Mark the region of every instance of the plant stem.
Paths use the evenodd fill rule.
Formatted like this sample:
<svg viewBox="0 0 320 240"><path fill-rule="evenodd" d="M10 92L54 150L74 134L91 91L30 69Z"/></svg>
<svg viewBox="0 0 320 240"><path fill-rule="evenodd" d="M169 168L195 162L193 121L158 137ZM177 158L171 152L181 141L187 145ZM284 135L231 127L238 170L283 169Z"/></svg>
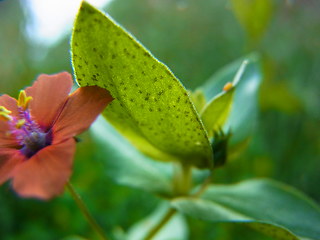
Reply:
<svg viewBox="0 0 320 240"><path fill-rule="evenodd" d="M163 217L160 222L151 229L148 233L144 239L145 240L151 240L158 232L171 218L176 212L176 209L170 208L167 212Z"/></svg>
<svg viewBox="0 0 320 240"><path fill-rule="evenodd" d="M176 165L174 179L174 190L175 196L183 196L188 195L189 192L191 187L191 166L186 164L178 163L180 164Z"/></svg>
<svg viewBox="0 0 320 240"><path fill-rule="evenodd" d="M69 182L67 182L67 188L78 207L85 217L88 222L91 226L92 228L97 234L100 238L102 240L108 240L103 230L102 229L95 220L90 213L88 209L83 201L80 196L73 187L71 183Z"/></svg>

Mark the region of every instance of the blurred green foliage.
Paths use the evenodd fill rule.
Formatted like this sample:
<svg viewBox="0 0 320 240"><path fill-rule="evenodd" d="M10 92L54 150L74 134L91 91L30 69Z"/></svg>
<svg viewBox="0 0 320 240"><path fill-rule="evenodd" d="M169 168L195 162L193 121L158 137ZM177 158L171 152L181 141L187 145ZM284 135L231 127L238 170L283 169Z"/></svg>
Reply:
<svg viewBox="0 0 320 240"><path fill-rule="evenodd" d="M320 135L319 131L320 117L320 49L320 2L315 0L271 1L256 11L249 11L247 7L236 5L235 1L213 0L114 0L105 10L132 33L162 61L166 63L187 88L194 89L201 85L215 72L227 64L253 51L260 53L262 57L264 78L259 95L259 119L246 151L227 164L225 168L217 169L214 178L215 182L229 183L253 177L269 177L291 184L304 192L320 203L320 194L318 186L320 179ZM89 134L84 134L78 146L72 181L101 225L108 230L120 232L152 212L159 200L148 193L114 184L110 179L105 178L103 160L114 156L111 150L108 154L99 152L97 146L93 144ZM0 84L0 92L15 95L41 73L53 73L65 70L71 71L69 51L69 37L48 49L43 46L37 46L25 37L24 32L26 17L18 1L1 1L0 6L0 70L2 77ZM63 239L71 235L80 235L91 239L95 237L70 197L68 193L49 202L20 199L10 189L9 183L0 187L0 239L6 240L51 239ZM189 239L240 239L270 239L240 226L204 223L193 219L187 219L191 224ZM42 59L37 58L41 51L48 52ZM251 1L240 1L244 4Z"/></svg>

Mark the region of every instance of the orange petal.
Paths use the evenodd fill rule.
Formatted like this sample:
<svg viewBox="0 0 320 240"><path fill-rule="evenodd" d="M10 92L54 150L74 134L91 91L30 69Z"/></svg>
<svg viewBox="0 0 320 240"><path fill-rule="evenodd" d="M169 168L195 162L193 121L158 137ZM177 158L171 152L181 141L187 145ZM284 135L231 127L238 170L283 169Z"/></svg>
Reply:
<svg viewBox="0 0 320 240"><path fill-rule="evenodd" d="M31 114L40 126L45 130L51 127L53 122L62 108L71 90L73 83L72 76L66 72L56 74L52 75L48 75L44 74L40 75L32 86L27 88L26 91L27 96L31 96L33 98L29 103Z"/></svg>
<svg viewBox="0 0 320 240"><path fill-rule="evenodd" d="M0 184L4 183L6 181L13 176L12 175L12 174L15 167L19 165L18 164L25 160L25 156L22 154L21 154L19 150L7 148L1 148L0 151Z"/></svg>
<svg viewBox="0 0 320 240"><path fill-rule="evenodd" d="M0 106L3 106L12 112L11 115L13 116L17 116L18 114L17 100L16 99L9 96L10 95L3 94L5 95L0 96Z"/></svg>
<svg viewBox="0 0 320 240"><path fill-rule="evenodd" d="M72 94L70 96L66 104L53 128L53 143L57 142L62 141L67 138L73 137L77 135L86 130L103 110L113 99L107 90L101 88L96 86L88 86L86 87L82 87L78 89Z"/></svg>
<svg viewBox="0 0 320 240"><path fill-rule="evenodd" d="M17 143L15 139L11 136L10 135L10 130L8 122L0 119L0 147L16 147L17 145ZM17 103L16 99L13 98L7 95L4 95L0 96L0 106L3 106L12 112L11 115L13 116L17 116L18 114L18 110Z"/></svg>
<svg viewBox="0 0 320 240"><path fill-rule="evenodd" d="M64 186L70 177L72 170L73 158L75 151L75 142L73 138L56 145L51 145L41 150L31 158L16 167L14 171L13 182L13 188L21 197L33 197L46 200L62 193L64 189Z"/></svg>

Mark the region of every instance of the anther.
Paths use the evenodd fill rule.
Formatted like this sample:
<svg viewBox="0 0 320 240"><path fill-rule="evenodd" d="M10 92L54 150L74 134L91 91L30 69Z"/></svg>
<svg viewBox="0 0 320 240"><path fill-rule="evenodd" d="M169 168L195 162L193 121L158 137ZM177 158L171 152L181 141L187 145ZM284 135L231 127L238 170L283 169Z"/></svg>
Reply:
<svg viewBox="0 0 320 240"><path fill-rule="evenodd" d="M16 128L19 129L25 124L26 120L25 119L22 119L18 120L16 124Z"/></svg>
<svg viewBox="0 0 320 240"><path fill-rule="evenodd" d="M18 101L18 107L20 107L24 110L26 110L28 107L29 103L32 99L32 97L31 96L27 96L25 90L21 90L19 94Z"/></svg>
<svg viewBox="0 0 320 240"><path fill-rule="evenodd" d="M10 121L13 119L10 115L12 112L3 106L0 106L0 118L1 120Z"/></svg>

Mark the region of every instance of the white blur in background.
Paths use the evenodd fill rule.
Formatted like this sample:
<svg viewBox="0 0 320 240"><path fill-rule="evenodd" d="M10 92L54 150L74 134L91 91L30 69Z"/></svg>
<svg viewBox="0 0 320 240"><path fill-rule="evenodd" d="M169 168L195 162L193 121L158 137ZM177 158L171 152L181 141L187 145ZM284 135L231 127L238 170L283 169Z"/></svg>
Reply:
<svg viewBox="0 0 320 240"><path fill-rule="evenodd" d="M23 0L23 6L28 17L26 28L26 33L31 42L44 46L49 46L54 44L57 42L67 34L71 33L72 25L82 1L83 0ZM89 3L96 7L101 9L113 0L88 0Z"/></svg>

